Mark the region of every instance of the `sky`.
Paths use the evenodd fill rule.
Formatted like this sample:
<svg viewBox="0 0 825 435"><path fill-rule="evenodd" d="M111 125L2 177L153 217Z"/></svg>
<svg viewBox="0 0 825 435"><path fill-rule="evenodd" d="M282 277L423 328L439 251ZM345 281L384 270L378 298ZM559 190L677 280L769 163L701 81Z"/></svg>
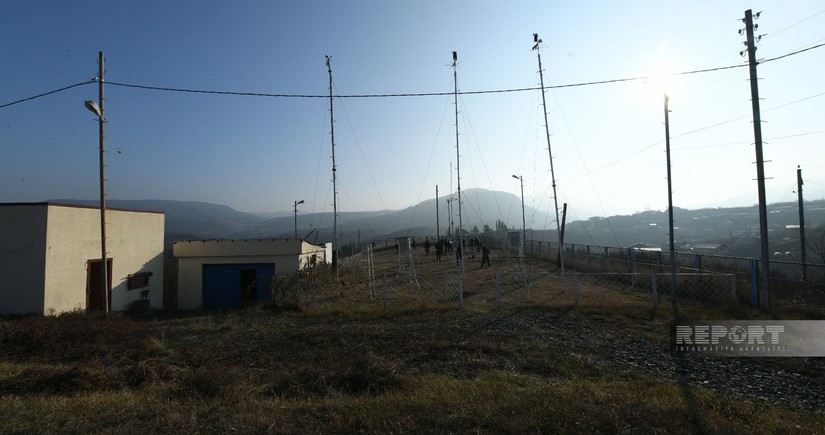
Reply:
<svg viewBox="0 0 825 435"><path fill-rule="evenodd" d="M516 175L523 176L525 204L552 214L555 177L558 205L568 204L568 221L668 208L663 94L669 94L673 206L691 209L754 205L758 202L749 74L742 52L745 9L759 13L758 74L768 203L796 200L796 167L803 169L805 200L825 199L825 85L821 77L825 59L825 44L825 5L820 1L515 1L141 1L81 2L9 0L2 3L0 93L0 135L0 202L99 198L98 124L96 116L83 107L83 100L97 100L98 51L105 52L106 186L108 198L207 201L249 212L292 211L296 200L301 213L333 211L329 83L325 55L331 57L338 210L356 212L405 208L454 190L480 188L522 195ZM136 88L124 85L242 93L304 95L299 97L212 94ZM541 55L550 146L548 150L537 56ZM521 212L511 198L500 205L502 216ZM16 104L6 104L85 81L79 86ZM457 158L454 71L458 86L458 154ZM528 221L528 227L542 229L556 224ZM541 38L540 50L533 50L533 32ZM455 70L452 66L452 50L459 54Z"/></svg>

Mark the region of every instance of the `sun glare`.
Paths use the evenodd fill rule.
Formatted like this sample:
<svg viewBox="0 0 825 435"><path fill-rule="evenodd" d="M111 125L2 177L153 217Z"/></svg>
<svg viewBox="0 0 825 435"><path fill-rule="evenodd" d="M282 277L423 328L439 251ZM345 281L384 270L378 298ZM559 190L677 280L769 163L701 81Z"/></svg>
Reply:
<svg viewBox="0 0 825 435"><path fill-rule="evenodd" d="M636 91L639 98L646 104L653 104L660 105L665 94L672 96L679 92L679 83L678 76L675 75L676 69L670 64L664 61L660 61L650 65L644 69L644 79L637 82Z"/></svg>

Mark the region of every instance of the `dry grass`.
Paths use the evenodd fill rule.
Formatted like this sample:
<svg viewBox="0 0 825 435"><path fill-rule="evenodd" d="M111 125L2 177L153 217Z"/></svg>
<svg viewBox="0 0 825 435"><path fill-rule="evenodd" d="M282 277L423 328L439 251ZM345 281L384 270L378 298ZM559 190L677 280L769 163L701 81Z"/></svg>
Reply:
<svg viewBox="0 0 825 435"><path fill-rule="evenodd" d="M193 313L136 320L120 316L73 315L0 319L0 433L40 433L279 432L283 433L352 432L573 433L618 432L694 433L698 432L815 433L825 429L823 414L736 400L708 389L688 386L672 380L603 367L577 348L562 352L529 327L514 327L519 320L549 322L563 317L585 325L603 325L652 340L667 341L668 306L654 316L650 304L632 295L607 294L596 288L582 290L582 303L576 308L566 299L537 291L532 302L515 297L502 310L495 309L489 291L491 269L469 270L467 286L475 290L461 310L455 304L413 299L384 308L378 300L370 303L364 284L348 275L338 304L329 303L314 310L301 306L285 311L272 306L227 313ZM334 282L319 282L319 298L335 290ZM434 272L449 266L421 262L420 272ZM697 310L694 315L734 315L738 313Z"/></svg>

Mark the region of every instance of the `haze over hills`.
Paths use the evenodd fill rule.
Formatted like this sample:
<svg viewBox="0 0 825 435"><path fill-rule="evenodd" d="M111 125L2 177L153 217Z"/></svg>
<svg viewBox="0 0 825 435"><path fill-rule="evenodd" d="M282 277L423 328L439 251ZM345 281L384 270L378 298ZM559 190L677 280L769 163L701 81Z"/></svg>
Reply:
<svg viewBox="0 0 825 435"><path fill-rule="evenodd" d="M166 214L166 244L185 239L234 238L294 238L295 219L293 214L269 219L256 214L241 212L223 205L200 202L160 200L108 200L107 205L114 208L161 211ZM699 243L743 244L749 248L758 245L758 211L756 206L692 210L674 208L676 246ZM630 215L591 218L566 223L565 242L603 246L627 246L640 243L663 248L667 246L668 224L666 211L647 211ZM430 199L399 211L339 212L339 239L342 244L383 240L401 236L436 237L436 199ZM521 200L512 194L481 189L469 189L462 193L462 223L465 231L483 233L487 224L488 232L497 230L497 221L503 222L510 231L521 229ZM772 244L783 252L782 243L793 246L792 240L798 239L798 212L796 203L781 203L769 205L769 232ZM331 212L297 215L298 236L314 243L323 243L332 240L333 217ZM528 240L557 241L554 218L543 211L526 207ZM806 224L809 232L825 230L825 200L805 202ZM438 199L439 233L444 236L449 226L447 195ZM97 200L64 200L50 200L50 202L97 206ZM458 227L457 201L454 201L453 220Z"/></svg>
<svg viewBox="0 0 825 435"><path fill-rule="evenodd" d="M437 232L444 236L449 226L449 214L448 203L449 195L438 197L438 212L436 208L436 199L425 200L414 206L394 211L344 212L339 213L339 240L358 242L360 233L360 241L365 241L411 235L435 237ZM521 228L521 199L512 194L481 189L469 189L462 192L462 225L465 230L471 231L476 227L479 231L483 230L485 224L494 229L497 220L502 220L508 227ZM298 215L298 232L300 238L313 231L308 239L312 241L332 240L333 213ZM266 237L293 237L295 223L293 215L269 220L257 226L239 231L235 236L251 238ZM536 222L552 222L544 212L527 207L526 214ZM457 202L457 196L453 194L453 225L457 228L459 224ZM437 223L436 213L439 217Z"/></svg>

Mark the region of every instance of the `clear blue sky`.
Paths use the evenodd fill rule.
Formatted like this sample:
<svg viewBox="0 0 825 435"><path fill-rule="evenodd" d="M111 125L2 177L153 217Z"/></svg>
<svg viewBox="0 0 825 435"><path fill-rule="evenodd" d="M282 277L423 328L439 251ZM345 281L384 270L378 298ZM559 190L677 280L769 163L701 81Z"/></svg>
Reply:
<svg viewBox="0 0 825 435"><path fill-rule="evenodd" d="M536 87L539 82L532 33L541 35L545 85L552 86L741 65L744 36L738 34L746 8L760 12L758 57L770 59L825 42L825 5L820 1L579 1L575 2L427 1L146 1L142 2L3 1L0 105L95 77L98 50L106 54L106 81L159 87L266 93L325 95L329 90L324 55L331 55L335 95L452 92L451 50L459 53L459 91L501 90ZM225 204L242 211L291 211L294 200L305 199L301 212L332 211L328 100L192 94L137 89L106 85L107 188L110 198L198 200ZM548 89L546 98L560 204L569 203L570 219L667 209L662 92L655 80ZM456 153L452 96L334 99L340 210L399 209L433 197L436 184L444 196L455 182ZM745 67L675 77L669 82L674 205L687 208L752 205L757 202L748 71ZM0 201L37 201L56 198L98 198L97 122L83 107L83 99L97 99L97 85L90 84L0 109ZM553 202L539 91L459 96L461 189L483 188L521 194L512 174L524 175L526 204L550 212ZM769 203L795 200L796 166L802 165L807 199L825 198L825 93L825 46L759 65ZM516 213L519 204L501 204L503 214ZM531 228L554 227L554 223L527 222Z"/></svg>

